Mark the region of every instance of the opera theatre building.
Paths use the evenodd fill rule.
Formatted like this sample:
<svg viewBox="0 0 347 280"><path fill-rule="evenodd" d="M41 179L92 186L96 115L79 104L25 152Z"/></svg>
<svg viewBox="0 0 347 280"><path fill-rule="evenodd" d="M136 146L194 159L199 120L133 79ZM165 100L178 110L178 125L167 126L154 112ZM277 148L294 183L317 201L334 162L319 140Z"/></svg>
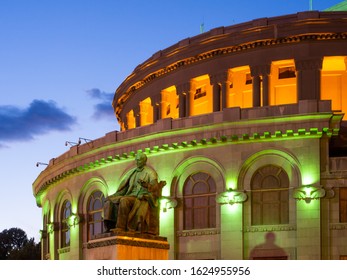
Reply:
<svg viewBox="0 0 347 280"><path fill-rule="evenodd" d="M42 208L42 259L217 259L236 260L251 259L330 260L347 259L347 114L347 11L309 11L269 18L262 18L231 26L217 28L181 41L152 55L149 59L138 65L116 90L112 104L121 131L108 132L101 138L71 147L67 152L52 159L33 184L33 192L38 206ZM157 233L143 233L143 229L120 233L116 230L106 231L104 214L106 201L132 173L136 166L138 154L145 154L147 158L146 167L157 173L158 182L164 182L154 204L146 201L146 209L158 211L148 221L159 220ZM141 216L141 223L147 222L147 217Z"/></svg>

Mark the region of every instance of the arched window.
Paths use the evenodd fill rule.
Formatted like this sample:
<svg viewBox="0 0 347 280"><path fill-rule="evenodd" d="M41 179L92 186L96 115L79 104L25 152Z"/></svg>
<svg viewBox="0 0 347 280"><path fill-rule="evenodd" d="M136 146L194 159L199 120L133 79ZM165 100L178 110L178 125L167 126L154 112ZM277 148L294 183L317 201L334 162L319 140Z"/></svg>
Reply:
<svg viewBox="0 0 347 280"><path fill-rule="evenodd" d="M65 200L61 209L61 248L70 246L70 228L68 222L68 220L72 212L71 209L71 205L70 201L66 200Z"/></svg>
<svg viewBox="0 0 347 280"><path fill-rule="evenodd" d="M126 130L127 129L131 129L136 127L136 119L134 113L134 111L132 110L126 114L127 124Z"/></svg>
<svg viewBox="0 0 347 280"><path fill-rule="evenodd" d="M185 182L184 187L183 193L184 221L184 230L198 229L207 228L216 228L216 203L215 199L216 193L216 186L215 182L211 176L206 173L201 172L190 175Z"/></svg>
<svg viewBox="0 0 347 280"><path fill-rule="evenodd" d="M347 57L343 56L333 56L329 57L324 57L323 62L321 73L321 100L331 100L332 104L332 110L341 111L344 113L343 121L347 119L347 101L345 97L345 93L347 89Z"/></svg>
<svg viewBox="0 0 347 280"><path fill-rule="evenodd" d="M192 79L190 84L191 84L190 90L192 94L190 94L190 115L193 116L209 113L213 112L213 96L212 87L210 83L210 78L207 74Z"/></svg>
<svg viewBox="0 0 347 280"><path fill-rule="evenodd" d="M179 98L177 94L176 88L175 86L171 86L161 91L161 118L178 118L179 116Z"/></svg>
<svg viewBox="0 0 347 280"><path fill-rule="evenodd" d="M150 97L148 97L140 102L140 125L142 126L146 125L153 124L153 119L154 121L153 114L153 108L152 101Z"/></svg>
<svg viewBox="0 0 347 280"><path fill-rule="evenodd" d="M89 241L95 235L103 233L103 228L102 213L104 202L104 194L100 191L96 191L91 194L91 195L88 202L88 237Z"/></svg>
<svg viewBox="0 0 347 280"><path fill-rule="evenodd" d="M271 67L270 85L269 100L269 105L276 105L296 103L298 99L297 94L297 76L296 72L295 63L293 59L289 59L287 60L273 61Z"/></svg>
<svg viewBox="0 0 347 280"><path fill-rule="evenodd" d="M251 67L247 66L234 67L236 68L229 69L228 74L228 82L227 107L235 107L248 108L253 106L252 87L252 78L250 72L250 68Z"/></svg>
<svg viewBox="0 0 347 280"><path fill-rule="evenodd" d="M289 179L287 173L280 167L273 165L267 165L258 169L253 176L251 180L251 188L252 192L251 196L252 210L252 225L288 224L289 220Z"/></svg>

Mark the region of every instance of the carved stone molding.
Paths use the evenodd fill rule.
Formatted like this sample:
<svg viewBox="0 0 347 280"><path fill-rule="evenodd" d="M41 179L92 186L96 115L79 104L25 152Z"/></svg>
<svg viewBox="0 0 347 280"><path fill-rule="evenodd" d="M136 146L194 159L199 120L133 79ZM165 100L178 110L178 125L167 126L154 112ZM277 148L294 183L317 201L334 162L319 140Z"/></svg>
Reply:
<svg viewBox="0 0 347 280"><path fill-rule="evenodd" d="M290 224L288 225L275 225L257 226L245 226L244 228L244 232L268 232L285 231L296 231L296 229L297 229L295 225L290 225Z"/></svg>
<svg viewBox="0 0 347 280"><path fill-rule="evenodd" d="M330 230L346 230L347 228L347 223L338 223L334 224L330 224Z"/></svg>
<svg viewBox="0 0 347 280"><path fill-rule="evenodd" d="M271 64L268 64L264 65L259 65L251 66L250 68L252 77L257 76L265 76L270 75L271 69Z"/></svg>
<svg viewBox="0 0 347 280"><path fill-rule="evenodd" d="M186 83L178 85L176 87L177 92L179 95L184 93L187 94L189 93L190 89L190 84L191 83L187 82Z"/></svg>
<svg viewBox="0 0 347 280"><path fill-rule="evenodd" d="M78 225L81 221L81 219L80 215L72 213L68 219L68 223L69 227L74 227Z"/></svg>
<svg viewBox="0 0 347 280"><path fill-rule="evenodd" d="M248 197L246 193L241 191L238 191L230 190L219 194L216 198L217 203L222 204L229 204L242 203L246 201Z"/></svg>
<svg viewBox="0 0 347 280"><path fill-rule="evenodd" d="M211 84L213 85L217 83L219 84L223 84L223 83L227 82L228 76L228 71L224 71L224 72L213 74L209 74Z"/></svg>
<svg viewBox="0 0 347 280"><path fill-rule="evenodd" d="M91 241L86 244L87 250L88 249L118 245L124 245L136 247L156 248L159 249L169 249L170 247L169 243L167 242L166 238L161 237L153 238L154 239L135 238L127 236L114 236L110 238L106 238L96 239Z"/></svg>
<svg viewBox="0 0 347 280"><path fill-rule="evenodd" d="M176 235L178 236L176 237L187 237L198 236L211 235L215 235L220 234L220 229L203 229L199 230L189 230L177 231Z"/></svg>
<svg viewBox="0 0 347 280"><path fill-rule="evenodd" d="M312 58L309 59L295 60L295 66L297 71L308 70L320 70L322 69L323 57L318 57L320 58L316 58L312 59Z"/></svg>
<svg viewBox="0 0 347 280"><path fill-rule="evenodd" d="M58 254L62 254L70 252L70 247L66 247L58 249Z"/></svg>
<svg viewBox="0 0 347 280"><path fill-rule="evenodd" d="M157 153L170 151L176 149L190 148L197 145L207 147L216 143L225 144L232 142L234 143L242 141L255 141L269 140L273 138L298 137L320 137L323 135L331 136L334 132L329 128L325 128L318 130L315 128L311 128L307 130L303 129L282 131L270 132L266 131L261 133L254 132L253 134L233 135L220 135L210 139L203 138L188 142L174 143L162 144L162 145L146 148L145 152L149 153L153 152ZM52 185L70 176L74 176L79 173L88 172L92 171L94 169L99 167L98 163L102 162L105 165L112 164L116 161L120 161L135 157L136 152L131 150L121 154L111 155L106 158L100 158L93 162L93 161L64 171L53 177L45 181L38 189L36 195L37 202L39 206L38 200L41 194L45 191ZM59 227L55 225L54 230L58 229Z"/></svg>
<svg viewBox="0 0 347 280"><path fill-rule="evenodd" d="M51 223L48 223L47 226L47 233L53 233L55 231L59 230L59 223L55 222Z"/></svg>
<svg viewBox="0 0 347 280"><path fill-rule="evenodd" d="M225 48L216 49L181 60L166 67L159 69L148 75L143 79L134 83L132 86L117 99L113 101L116 114L118 116L122 109L123 105L135 91L141 88L146 84L153 81L155 79L168 74L181 68L191 64L200 62L200 61L214 58L218 56L229 55L232 53L247 51L254 49L283 44L298 43L304 41L345 40L347 39L347 33L318 33L316 34L303 34L287 37L262 40L251 42L246 42L238 45L223 47ZM299 70L321 69L322 65L322 58L315 59L311 59L295 61L296 69Z"/></svg>
<svg viewBox="0 0 347 280"><path fill-rule="evenodd" d="M327 198L330 199L335 197L335 192L333 188L335 187L332 186L325 186L327 187L323 187L325 191L325 197L323 198Z"/></svg>

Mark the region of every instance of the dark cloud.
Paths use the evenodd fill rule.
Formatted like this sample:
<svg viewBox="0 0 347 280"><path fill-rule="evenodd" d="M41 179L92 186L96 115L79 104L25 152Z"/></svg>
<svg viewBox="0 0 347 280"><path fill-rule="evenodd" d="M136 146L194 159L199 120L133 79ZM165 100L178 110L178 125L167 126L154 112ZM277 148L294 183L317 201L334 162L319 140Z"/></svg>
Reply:
<svg viewBox="0 0 347 280"><path fill-rule="evenodd" d="M93 88L95 89L88 90L87 93L91 98L97 100L98 102L94 107L94 112L93 117L97 119L103 119L110 118L114 119L114 113L112 105L112 101L113 99L114 93L107 93L100 90L101 89Z"/></svg>
<svg viewBox="0 0 347 280"><path fill-rule="evenodd" d="M32 140L35 136L45 134L51 131L66 131L70 130L72 125L76 124L76 118L68 114L62 109L58 107L54 101L50 101L34 100L29 106L28 108L23 109L13 106L0 106L0 148L5 146L2 143L12 141L21 141Z"/></svg>

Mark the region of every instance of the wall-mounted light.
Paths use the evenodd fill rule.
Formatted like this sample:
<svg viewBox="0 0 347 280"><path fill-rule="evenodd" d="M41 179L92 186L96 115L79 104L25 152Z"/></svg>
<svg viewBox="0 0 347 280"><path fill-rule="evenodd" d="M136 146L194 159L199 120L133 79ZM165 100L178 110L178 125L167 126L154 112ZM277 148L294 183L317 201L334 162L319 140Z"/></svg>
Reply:
<svg viewBox="0 0 347 280"><path fill-rule="evenodd" d="M68 141L66 141L65 144L65 146L69 146L68 145L72 147L73 146L79 145L77 144L79 143Z"/></svg>
<svg viewBox="0 0 347 280"><path fill-rule="evenodd" d="M220 205L227 204L232 205L236 203L242 203L246 201L248 197L246 193L241 191L238 191L230 189L225 192L219 194L216 198L217 203L222 204Z"/></svg>
<svg viewBox="0 0 347 280"><path fill-rule="evenodd" d="M53 233L55 228L54 225L54 223L48 223L47 226L47 233Z"/></svg>
<svg viewBox="0 0 347 280"><path fill-rule="evenodd" d="M175 208L177 205L177 200L173 198L162 196L160 199L160 209L164 211L162 212L167 212L168 209Z"/></svg>
<svg viewBox="0 0 347 280"><path fill-rule="evenodd" d="M79 146L82 142L82 140L86 143L88 143L92 141L91 139L90 139L79 137L78 144Z"/></svg>
<svg viewBox="0 0 347 280"><path fill-rule="evenodd" d="M74 227L79 224L80 220L80 217L77 215L73 213L69 216L67 224L70 226L68 227Z"/></svg>
<svg viewBox="0 0 347 280"><path fill-rule="evenodd" d="M316 200L321 198L325 196L326 192L325 191L322 187L318 187L310 185L306 185L308 186L304 186L297 188L295 188L293 192L293 198L297 200L303 200L307 203L310 203L312 199L313 200Z"/></svg>
<svg viewBox="0 0 347 280"><path fill-rule="evenodd" d="M43 165L49 166L47 165L49 164L41 162L37 162L36 165L36 167L40 167L38 166Z"/></svg>

